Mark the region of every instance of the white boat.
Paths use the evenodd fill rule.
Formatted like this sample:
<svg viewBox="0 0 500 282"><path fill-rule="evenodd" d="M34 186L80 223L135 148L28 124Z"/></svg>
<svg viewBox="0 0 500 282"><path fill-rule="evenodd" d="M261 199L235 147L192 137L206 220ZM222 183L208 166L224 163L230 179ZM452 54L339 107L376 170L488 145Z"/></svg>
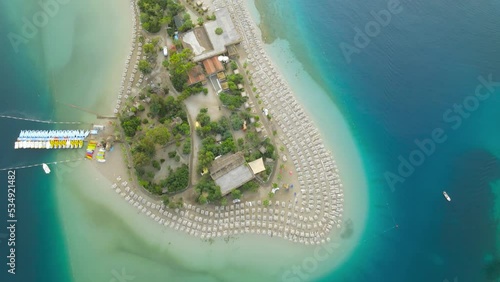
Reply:
<svg viewBox="0 0 500 282"><path fill-rule="evenodd" d="M447 201L451 201L451 199L449 195L448 195L446 191L443 191L443 194Z"/></svg>
<svg viewBox="0 0 500 282"><path fill-rule="evenodd" d="M43 169L47 175L48 174L51 172L51 171L47 164L43 163L42 165Z"/></svg>

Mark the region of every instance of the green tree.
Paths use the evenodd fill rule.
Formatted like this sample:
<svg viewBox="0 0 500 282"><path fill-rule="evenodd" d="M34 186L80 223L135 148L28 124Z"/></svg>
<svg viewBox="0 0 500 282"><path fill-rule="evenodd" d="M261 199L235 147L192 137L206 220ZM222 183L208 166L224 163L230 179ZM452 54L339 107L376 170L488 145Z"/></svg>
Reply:
<svg viewBox="0 0 500 282"><path fill-rule="evenodd" d="M141 137L135 144L131 151L133 152L131 153L140 152L144 153L150 158L154 156L155 150L154 144L152 140L148 138L144 137Z"/></svg>
<svg viewBox="0 0 500 282"><path fill-rule="evenodd" d="M189 180L189 169L187 165L182 165L182 166L176 169L175 171L169 170L169 176L165 179L160 182L160 186L168 188L168 192L176 192L180 191L184 189L188 186Z"/></svg>
<svg viewBox="0 0 500 282"><path fill-rule="evenodd" d="M203 205L207 203L207 197L205 195L201 194L198 198L198 202Z"/></svg>
<svg viewBox="0 0 500 282"><path fill-rule="evenodd" d="M243 125L243 120L236 114L232 114L230 117L231 126L233 130L241 130Z"/></svg>
<svg viewBox="0 0 500 282"><path fill-rule="evenodd" d="M219 27L218 26L215 30L215 34L220 35L223 33L223 29Z"/></svg>
<svg viewBox="0 0 500 282"><path fill-rule="evenodd" d="M184 32L189 30L193 28L194 26L194 25L191 19L190 19L186 21L185 21L181 27L180 26L179 31Z"/></svg>
<svg viewBox="0 0 500 282"><path fill-rule="evenodd" d="M143 152L136 152L132 154L132 156L134 167L142 167L148 164L150 159L148 155Z"/></svg>
<svg viewBox="0 0 500 282"><path fill-rule="evenodd" d="M141 12L140 17L141 22L144 29L152 33L160 31L162 25L166 23L170 23L172 20L172 11L178 10L178 5L171 0L138 0L138 6Z"/></svg>
<svg viewBox="0 0 500 282"><path fill-rule="evenodd" d="M199 164L201 168L204 168L209 166L214 159L215 157L213 153L209 151L201 152L200 150L199 159Z"/></svg>
<svg viewBox="0 0 500 282"><path fill-rule="evenodd" d="M190 154L191 150L191 140L190 138L186 138L185 142L183 146L183 153L186 154Z"/></svg>
<svg viewBox="0 0 500 282"><path fill-rule="evenodd" d="M160 125L151 129L146 132L146 137L153 141L156 144L163 145L167 143L170 139L170 133L166 126L164 125Z"/></svg>
<svg viewBox="0 0 500 282"><path fill-rule="evenodd" d="M222 92L224 93L219 94L219 97L222 103L226 106L231 110L235 110L241 107L245 102L247 98L246 97L242 97L238 94L233 94Z"/></svg>
<svg viewBox="0 0 500 282"><path fill-rule="evenodd" d="M200 195L206 195L206 197L207 201L212 202L218 200L222 198L220 187L216 185L214 181L208 176L203 176L202 178L195 187L195 191Z"/></svg>
<svg viewBox="0 0 500 282"><path fill-rule="evenodd" d="M161 168L160 164L157 160L153 160L152 162L152 166L156 169L159 170Z"/></svg>
<svg viewBox="0 0 500 282"><path fill-rule="evenodd" d="M231 138L228 138L221 143L220 150L221 150L220 154L223 155L232 152L236 152L236 147L234 143L232 136Z"/></svg>
<svg viewBox="0 0 500 282"><path fill-rule="evenodd" d="M223 206L227 206L228 202L227 198L223 198L221 201L221 205Z"/></svg>
<svg viewBox="0 0 500 282"><path fill-rule="evenodd" d="M180 53L173 53L169 58L169 64L171 79L175 89L178 91L182 91L184 88L188 80L188 72L194 67L194 63L190 61L192 55L192 51L188 48L184 48Z"/></svg>
<svg viewBox="0 0 500 282"><path fill-rule="evenodd" d="M232 191L231 194L234 199L240 199L242 194L240 190L236 189Z"/></svg>
<svg viewBox="0 0 500 282"><path fill-rule="evenodd" d="M143 45L143 49L146 54L150 54L154 53L155 49L155 47L152 43L148 43Z"/></svg>
<svg viewBox="0 0 500 282"><path fill-rule="evenodd" d="M234 61L232 61L230 65L233 70L236 70L238 67L236 62Z"/></svg>
<svg viewBox="0 0 500 282"><path fill-rule="evenodd" d="M211 120L210 116L209 116L206 108L202 108L204 109L201 109L196 118L196 119L200 124L202 126L208 126L211 121Z"/></svg>
<svg viewBox="0 0 500 282"><path fill-rule="evenodd" d="M190 127L188 123L185 122L179 125L179 131L183 134L181 135L188 136L190 133Z"/></svg>
<svg viewBox="0 0 500 282"><path fill-rule="evenodd" d="M124 131L126 136L131 137L133 137L138 129L139 125L140 127L141 122L140 118L133 116L135 117L125 118L121 120L122 127Z"/></svg>
<svg viewBox="0 0 500 282"><path fill-rule="evenodd" d="M265 199L263 202L263 206L266 207L270 206L268 205L270 204L268 199Z"/></svg>
<svg viewBox="0 0 500 282"><path fill-rule="evenodd" d="M147 74L151 73L152 69L152 68L149 62L145 60L140 60L139 63L139 69L142 73Z"/></svg>

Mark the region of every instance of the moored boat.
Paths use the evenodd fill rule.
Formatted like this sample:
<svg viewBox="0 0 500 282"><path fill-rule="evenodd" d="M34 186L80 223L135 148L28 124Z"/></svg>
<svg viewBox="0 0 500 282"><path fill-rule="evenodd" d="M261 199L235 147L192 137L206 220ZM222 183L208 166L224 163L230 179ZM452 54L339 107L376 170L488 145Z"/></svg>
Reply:
<svg viewBox="0 0 500 282"><path fill-rule="evenodd" d="M51 171L47 164L43 163L42 165L43 169L47 175L48 174L51 172Z"/></svg>
<svg viewBox="0 0 500 282"><path fill-rule="evenodd" d="M451 197L448 195L446 191L443 191L443 194L447 201L451 201Z"/></svg>

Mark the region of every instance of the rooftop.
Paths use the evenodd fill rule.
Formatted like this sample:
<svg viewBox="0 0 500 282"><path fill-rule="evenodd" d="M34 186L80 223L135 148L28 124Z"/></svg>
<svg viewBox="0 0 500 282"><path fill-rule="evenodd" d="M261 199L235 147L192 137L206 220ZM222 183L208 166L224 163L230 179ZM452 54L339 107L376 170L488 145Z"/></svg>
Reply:
<svg viewBox="0 0 500 282"><path fill-rule="evenodd" d="M238 153L223 156L213 161L212 165L210 169L210 174L215 183L220 187L222 195L226 195L234 189L242 185L255 177L252 171L245 163L244 155L239 151Z"/></svg>
<svg viewBox="0 0 500 282"><path fill-rule="evenodd" d="M261 158L260 158L249 163L248 164L252 170L253 173L256 174L261 173L259 172L265 171L265 167L262 156Z"/></svg>
<svg viewBox="0 0 500 282"><path fill-rule="evenodd" d="M196 65L188 72L188 85L191 85L199 82L203 82L206 81L206 78L203 72L202 66Z"/></svg>
<svg viewBox="0 0 500 282"><path fill-rule="evenodd" d="M179 15L174 16L174 22L178 30L184 23L183 15L181 14L177 14Z"/></svg>
<svg viewBox="0 0 500 282"><path fill-rule="evenodd" d="M240 42L241 41L241 37L237 31L231 18L228 9L224 7L216 10L214 13L216 17L216 21L209 21L205 23L203 27L199 27L192 30L181 35L181 39L185 47L192 49L194 55L193 60L195 62L203 61L205 59L223 54L227 52L227 47ZM223 32L222 34L218 35L214 32L218 28L222 28Z"/></svg>
<svg viewBox="0 0 500 282"><path fill-rule="evenodd" d="M205 28L201 27L197 27L189 31L180 35L180 39L184 48L188 48L192 50L195 57L201 55L205 52L214 49L207 34ZM200 61L192 59L194 61Z"/></svg>
<svg viewBox="0 0 500 282"><path fill-rule="evenodd" d="M215 56L204 60L203 59L203 64L207 75L211 75L220 71L222 71L224 70L224 66L222 65L221 61L219 61L218 57Z"/></svg>

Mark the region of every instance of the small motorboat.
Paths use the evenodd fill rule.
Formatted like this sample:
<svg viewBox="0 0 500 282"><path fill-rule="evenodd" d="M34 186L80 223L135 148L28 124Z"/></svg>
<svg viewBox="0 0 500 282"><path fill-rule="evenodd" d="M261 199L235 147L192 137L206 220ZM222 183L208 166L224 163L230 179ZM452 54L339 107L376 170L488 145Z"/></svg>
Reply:
<svg viewBox="0 0 500 282"><path fill-rule="evenodd" d="M47 175L48 174L51 172L51 171L48 165L44 163L42 165L43 169Z"/></svg>
<svg viewBox="0 0 500 282"><path fill-rule="evenodd" d="M443 191L443 194L447 201L451 201L451 197L448 195L446 191Z"/></svg>

